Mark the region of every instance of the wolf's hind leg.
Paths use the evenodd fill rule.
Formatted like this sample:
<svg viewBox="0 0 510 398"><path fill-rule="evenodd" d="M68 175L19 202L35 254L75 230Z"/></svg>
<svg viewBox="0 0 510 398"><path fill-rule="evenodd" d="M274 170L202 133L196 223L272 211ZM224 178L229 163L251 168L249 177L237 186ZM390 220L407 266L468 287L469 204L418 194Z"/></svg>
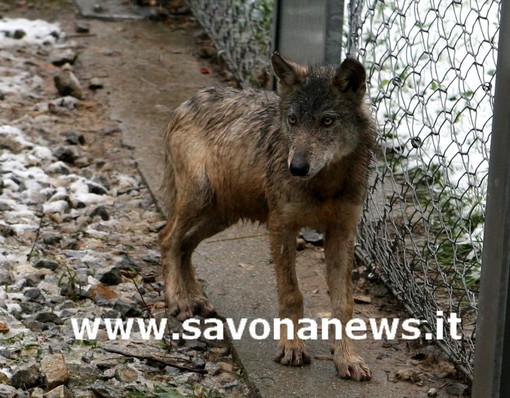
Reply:
<svg viewBox="0 0 510 398"><path fill-rule="evenodd" d="M171 215L164 229L160 232L159 240L165 287L165 297L169 314L181 321L199 314L204 317L213 316L216 312L204 294L202 288L195 278L195 273L191 261L192 253L201 241L223 230L226 226L215 213L211 206L206 203L197 202L198 195L187 195L187 198L180 198L174 207L175 213Z"/></svg>

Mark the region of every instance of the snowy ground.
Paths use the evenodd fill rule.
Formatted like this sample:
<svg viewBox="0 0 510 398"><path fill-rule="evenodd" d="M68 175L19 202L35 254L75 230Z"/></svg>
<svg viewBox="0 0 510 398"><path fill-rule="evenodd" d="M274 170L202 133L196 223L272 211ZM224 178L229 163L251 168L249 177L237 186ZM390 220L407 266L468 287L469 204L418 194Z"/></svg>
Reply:
<svg viewBox="0 0 510 398"><path fill-rule="evenodd" d="M381 129L381 144L393 153L381 170L405 181L422 182L428 176L428 194L417 192L414 204L429 220L432 228L446 234L456 244L468 244L474 249L470 257L478 261L483 239L483 218L487 188L488 158L490 140L499 27L499 1L428 1L393 0L389 1L369 1L362 15L365 19L362 34L362 56L371 76L371 99L377 109L377 116ZM434 210L429 217L430 206L426 209L432 199Z"/></svg>
<svg viewBox="0 0 510 398"><path fill-rule="evenodd" d="M122 145L119 124L109 119L104 97L87 86L78 61L74 68L82 83L83 99L58 95L53 79L63 68L51 62L60 54L77 53L75 44L66 40L59 26L42 21L0 18L0 397L71 396L75 397L204 396L246 396L248 391L239 369L223 342L214 347L200 341L182 343L168 340L141 341L135 332L130 340L110 341L101 332L96 340L78 341L72 330L72 319L165 317L160 274L157 234L164 222L138 172L131 151ZM178 330L179 324L170 324L169 331Z"/></svg>

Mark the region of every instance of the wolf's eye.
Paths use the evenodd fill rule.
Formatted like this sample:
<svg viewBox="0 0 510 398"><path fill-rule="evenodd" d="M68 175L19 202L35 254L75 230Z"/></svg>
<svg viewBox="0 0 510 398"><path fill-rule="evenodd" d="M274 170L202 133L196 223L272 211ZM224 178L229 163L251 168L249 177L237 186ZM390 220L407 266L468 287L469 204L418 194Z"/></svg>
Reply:
<svg viewBox="0 0 510 398"><path fill-rule="evenodd" d="M325 127L331 126L333 124L334 120L334 118L329 116L326 116L321 119L321 124Z"/></svg>
<svg viewBox="0 0 510 398"><path fill-rule="evenodd" d="M295 125L297 121L297 119L295 115L288 115L288 123L291 125Z"/></svg>

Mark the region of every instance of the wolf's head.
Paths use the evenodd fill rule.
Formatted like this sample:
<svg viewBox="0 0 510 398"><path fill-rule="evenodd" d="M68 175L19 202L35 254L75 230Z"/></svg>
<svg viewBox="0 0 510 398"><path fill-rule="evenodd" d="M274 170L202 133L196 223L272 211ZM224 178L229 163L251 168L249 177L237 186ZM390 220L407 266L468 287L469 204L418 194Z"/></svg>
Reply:
<svg viewBox="0 0 510 398"><path fill-rule="evenodd" d="M281 98L281 106L282 128L289 140L288 168L291 174L297 177L308 179L313 177L330 162L334 162L354 152L360 144L365 132L371 125L371 119L364 101L366 86L366 73L364 67L356 60L348 58L337 68L321 66L305 67L298 65L283 58L277 52L272 55L272 65L275 73L279 80L279 94Z"/></svg>

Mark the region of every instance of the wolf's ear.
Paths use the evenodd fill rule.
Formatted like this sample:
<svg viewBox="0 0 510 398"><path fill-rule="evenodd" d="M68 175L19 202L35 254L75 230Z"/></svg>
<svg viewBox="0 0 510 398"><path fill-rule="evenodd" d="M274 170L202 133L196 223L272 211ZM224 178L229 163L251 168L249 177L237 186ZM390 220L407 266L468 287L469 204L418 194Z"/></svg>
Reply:
<svg viewBox="0 0 510 398"><path fill-rule="evenodd" d="M334 81L334 85L351 100L358 102L363 100L366 90L366 73L365 69L361 63L353 58L346 58L336 71Z"/></svg>
<svg viewBox="0 0 510 398"><path fill-rule="evenodd" d="M306 68L299 65L290 61L284 59L278 52L274 52L271 58L272 66L275 74L278 78L283 87L287 88L291 88L296 85L301 83L302 80L306 74Z"/></svg>

